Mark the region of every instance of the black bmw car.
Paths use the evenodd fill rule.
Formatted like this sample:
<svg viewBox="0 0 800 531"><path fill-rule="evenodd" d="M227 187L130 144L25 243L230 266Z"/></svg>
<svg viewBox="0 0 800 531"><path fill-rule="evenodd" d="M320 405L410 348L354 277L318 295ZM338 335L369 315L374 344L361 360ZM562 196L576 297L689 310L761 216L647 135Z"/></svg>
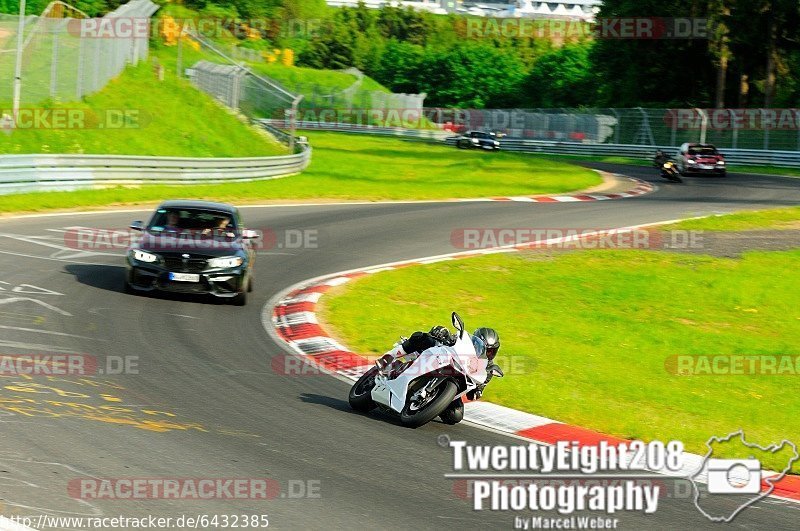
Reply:
<svg viewBox="0 0 800 531"><path fill-rule="evenodd" d="M139 292L157 290L185 293L210 294L217 297L231 299L237 306L246 304L247 292L252 291L255 256L253 241L259 234L244 228L238 209L228 204L200 201L173 200L162 203L155 211L146 225L139 221L134 221L129 228L141 232L140 237L133 238L127 253L127 268L125 286L126 292Z"/></svg>
<svg viewBox="0 0 800 531"><path fill-rule="evenodd" d="M478 148L487 150L496 151L500 149L500 144L497 133L480 131L468 131L456 138L456 145L458 148L465 149Z"/></svg>

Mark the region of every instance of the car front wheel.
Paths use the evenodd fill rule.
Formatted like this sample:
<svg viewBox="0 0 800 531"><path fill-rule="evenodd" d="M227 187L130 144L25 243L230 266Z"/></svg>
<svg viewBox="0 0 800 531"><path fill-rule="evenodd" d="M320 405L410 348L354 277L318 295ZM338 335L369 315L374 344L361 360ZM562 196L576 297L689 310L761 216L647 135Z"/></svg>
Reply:
<svg viewBox="0 0 800 531"><path fill-rule="evenodd" d="M235 296L232 301L235 306L245 306L247 302L247 293L248 292L244 291Z"/></svg>

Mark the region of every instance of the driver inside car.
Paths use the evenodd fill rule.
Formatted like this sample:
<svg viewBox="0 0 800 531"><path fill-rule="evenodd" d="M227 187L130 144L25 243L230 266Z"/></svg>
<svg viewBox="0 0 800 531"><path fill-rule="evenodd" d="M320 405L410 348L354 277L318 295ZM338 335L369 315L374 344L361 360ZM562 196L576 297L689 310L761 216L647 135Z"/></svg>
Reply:
<svg viewBox="0 0 800 531"><path fill-rule="evenodd" d="M166 223L164 227L164 231L176 232L180 232L179 222L180 224L180 216L178 212L174 211L169 211L166 215Z"/></svg>

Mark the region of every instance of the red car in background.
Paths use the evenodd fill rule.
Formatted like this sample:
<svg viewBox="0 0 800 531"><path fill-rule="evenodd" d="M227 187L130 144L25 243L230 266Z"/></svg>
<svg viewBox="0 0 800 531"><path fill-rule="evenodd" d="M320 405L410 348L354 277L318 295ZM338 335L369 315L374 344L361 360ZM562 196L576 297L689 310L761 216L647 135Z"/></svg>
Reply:
<svg viewBox="0 0 800 531"><path fill-rule="evenodd" d="M726 176L726 164L723 155L717 151L716 147L711 144L689 143L685 143L680 146L675 159L681 175L686 175L690 173L709 173L721 176Z"/></svg>

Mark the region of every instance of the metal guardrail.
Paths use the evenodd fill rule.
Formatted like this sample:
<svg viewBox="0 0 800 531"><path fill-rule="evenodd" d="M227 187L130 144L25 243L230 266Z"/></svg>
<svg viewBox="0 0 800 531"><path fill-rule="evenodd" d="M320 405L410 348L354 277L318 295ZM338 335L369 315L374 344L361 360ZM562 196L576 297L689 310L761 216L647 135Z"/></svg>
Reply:
<svg viewBox="0 0 800 531"><path fill-rule="evenodd" d="M194 158L98 155L16 155L0 156L0 195L10 193L57 190L71 190L112 185L139 184L178 184L235 182L272 179L298 173L307 167L311 159L312 148L305 144L298 144L297 153L279 156L242 158Z"/></svg>
<svg viewBox="0 0 800 531"><path fill-rule="evenodd" d="M646 159L651 160L657 148L670 155L675 154L679 147L618 144L588 144L572 142L538 141L506 138L501 140L501 150L535 153L593 156L615 156ZM735 149L720 149L728 163L740 165L758 165L794 168L800 168L800 151L774 151ZM449 137L445 142L451 145L455 145L455 137Z"/></svg>
<svg viewBox="0 0 800 531"><path fill-rule="evenodd" d="M617 156L651 160L657 148L669 154L675 154L679 147L662 145L609 144L555 141L530 140L504 137L501 141L501 150L534 153L565 155L600 156ZM297 127L301 129L331 131L413 138L422 140L441 141L449 145L454 145L456 137L451 131L377 127L363 125L316 122L298 122ZM792 168L800 168L800 151L784 151L719 148L728 163L740 165L759 165ZM283 125L283 120L261 120L261 122L276 125Z"/></svg>
<svg viewBox="0 0 800 531"><path fill-rule="evenodd" d="M449 131L416 129L410 129L362 125L354 124L346 124L327 122L319 122L297 121L295 126L299 129L344 132L389 136L398 136L423 140L444 141L453 134ZM279 127L287 127L287 121L279 119L261 119L256 121L266 126Z"/></svg>

